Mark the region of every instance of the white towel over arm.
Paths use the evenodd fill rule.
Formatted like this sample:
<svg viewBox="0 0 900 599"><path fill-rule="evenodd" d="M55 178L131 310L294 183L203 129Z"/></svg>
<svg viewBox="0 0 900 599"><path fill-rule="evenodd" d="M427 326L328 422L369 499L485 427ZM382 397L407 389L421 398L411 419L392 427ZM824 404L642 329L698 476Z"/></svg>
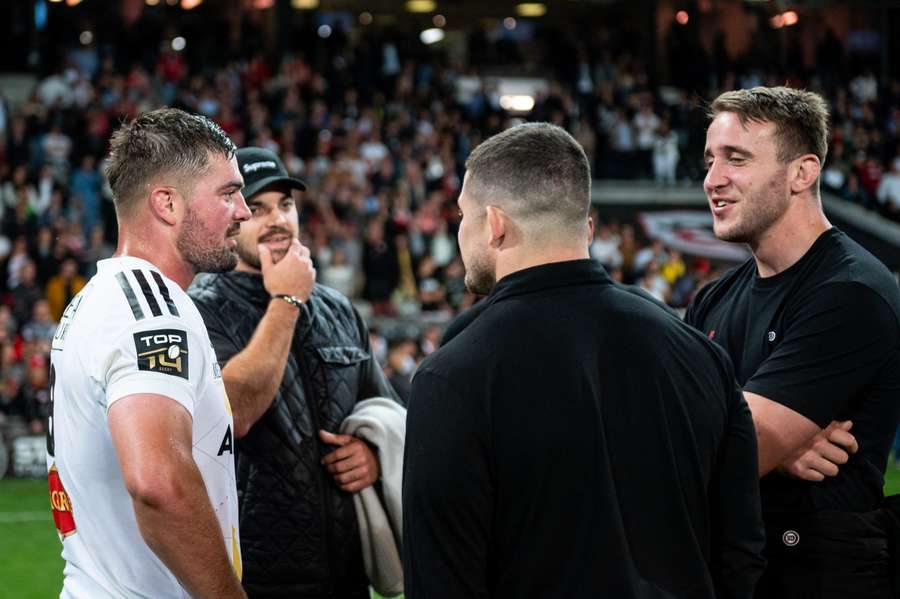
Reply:
<svg viewBox="0 0 900 599"><path fill-rule="evenodd" d="M360 533L365 569L371 584L378 593L387 596L397 595L403 592L403 574L401 558L402 522L402 486L403 458L406 422L406 409L391 399L377 397L358 402L353 411L342 423L341 433L355 436L376 447L380 467L382 498L371 485L353 496Z"/></svg>

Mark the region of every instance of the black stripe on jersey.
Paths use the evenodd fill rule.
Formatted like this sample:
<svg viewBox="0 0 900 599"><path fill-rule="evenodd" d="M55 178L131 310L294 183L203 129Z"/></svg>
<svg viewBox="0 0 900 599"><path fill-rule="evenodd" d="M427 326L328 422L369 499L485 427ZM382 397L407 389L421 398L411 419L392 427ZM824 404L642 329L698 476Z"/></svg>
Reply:
<svg viewBox="0 0 900 599"><path fill-rule="evenodd" d="M157 271L150 271L153 278L156 283L163 298L168 308L171 315L179 317L180 315L174 302L171 297L167 286L161 276Z"/></svg>
<svg viewBox="0 0 900 599"><path fill-rule="evenodd" d="M160 316L162 311L156 298L143 272L137 268L132 271L139 284L144 296L153 315L154 316Z"/></svg>
<svg viewBox="0 0 900 599"><path fill-rule="evenodd" d="M136 320L140 320L144 318L144 313L133 290L123 271L116 274L116 279L120 287L125 295Z"/></svg>

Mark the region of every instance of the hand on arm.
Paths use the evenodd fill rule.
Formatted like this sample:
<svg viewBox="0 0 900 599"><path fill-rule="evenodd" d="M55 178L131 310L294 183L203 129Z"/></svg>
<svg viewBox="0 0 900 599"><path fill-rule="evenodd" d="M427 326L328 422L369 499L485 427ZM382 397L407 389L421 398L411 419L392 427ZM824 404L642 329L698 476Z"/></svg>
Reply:
<svg viewBox="0 0 900 599"><path fill-rule="evenodd" d="M380 467L376 456L365 442L358 438L348 435L338 435L330 433L320 429L319 434L323 442L339 447L325 456L321 462L329 473L333 476L337 485L343 490L350 493L355 493L375 483L380 475Z"/></svg>
<svg viewBox="0 0 900 599"><path fill-rule="evenodd" d="M777 470L785 475L804 480L815 482L822 481L826 477L836 476L839 471L839 466L847 463L850 455L858 451L858 444L854 436L849 432L852 427L852 421L832 421L827 428L822 430L814 436L810 444L799 449L778 466Z"/></svg>
<svg viewBox="0 0 900 599"><path fill-rule="evenodd" d="M299 310L285 301L272 300L247 346L231 358L223 369L223 380L232 406L236 438L242 438L270 406L283 377L284 369L289 354ZM270 295L282 294L295 296L306 302L315 284L316 273L309 256L309 250L294 240L285 256L278 263L273 263L270 251L265 245L259 244L259 253L264 286Z"/></svg>
<svg viewBox="0 0 900 599"><path fill-rule="evenodd" d="M233 599L246 597L229 560L224 539L208 496L204 482L192 455L192 417L185 408L170 398L148 394L137 394L118 399L109 409L108 422L125 483L132 500L139 529L146 543L195 599L212 598Z"/></svg>
<svg viewBox="0 0 900 599"><path fill-rule="evenodd" d="M759 477L763 476L774 469L796 451L810 443L820 429L813 421L786 406L754 393L744 391L743 395L751 410L756 431L759 456Z"/></svg>

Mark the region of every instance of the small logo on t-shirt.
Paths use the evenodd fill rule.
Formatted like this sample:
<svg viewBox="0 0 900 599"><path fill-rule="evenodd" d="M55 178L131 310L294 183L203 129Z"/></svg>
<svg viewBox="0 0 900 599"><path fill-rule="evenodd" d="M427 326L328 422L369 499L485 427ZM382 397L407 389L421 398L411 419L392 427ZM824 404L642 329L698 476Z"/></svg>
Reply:
<svg viewBox="0 0 900 599"><path fill-rule="evenodd" d="M795 546L799 543L800 537L799 533L793 530L786 530L782 536L782 540L785 545L789 547Z"/></svg>
<svg viewBox="0 0 900 599"><path fill-rule="evenodd" d="M139 370L146 371L158 372L188 379L188 349L186 332L182 330L167 329L140 332L133 335L137 353L137 365Z"/></svg>
<svg viewBox="0 0 900 599"><path fill-rule="evenodd" d="M774 342L777 336L776 332L774 331L769 331L767 334L767 338L769 342Z"/></svg>

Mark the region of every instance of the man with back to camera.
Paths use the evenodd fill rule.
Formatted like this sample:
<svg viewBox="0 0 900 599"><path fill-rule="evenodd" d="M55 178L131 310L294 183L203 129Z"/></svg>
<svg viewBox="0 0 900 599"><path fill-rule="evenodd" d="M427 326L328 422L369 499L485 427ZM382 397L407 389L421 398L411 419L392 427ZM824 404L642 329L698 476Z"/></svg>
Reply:
<svg viewBox="0 0 900 599"><path fill-rule="evenodd" d="M767 530L767 567L756 594L763 598L889 597L888 542L883 513L877 510L882 499L884 470L900 412L900 290L888 271L878 260L826 220L819 195L819 174L827 152L828 110L818 94L781 87L759 88L723 93L711 105L705 156L708 171L704 184L719 239L749 244L754 257L699 292L684 319L728 351L757 428L763 509ZM815 439L841 426L837 421L851 422L859 449L850 457L837 446L810 461L800 460L786 471L779 467Z"/></svg>
<svg viewBox="0 0 900 599"><path fill-rule="evenodd" d="M184 290L197 272L231 270L237 262L235 240L240 224L250 216L240 190L243 184L234 156L235 147L222 130L208 119L168 108L142 114L113 134L106 171L113 194L120 234L115 257L98 262L98 272L66 308L52 345L51 392L52 414L48 434L49 487L54 520L63 543L64 575L62 598L149 597L246 598L240 585L241 565L232 435L232 417L214 353L202 319Z"/></svg>
<svg viewBox="0 0 900 599"><path fill-rule="evenodd" d="M750 413L734 382L730 362L719 348L645 297L614 284L605 271L588 257L590 170L584 151L566 131L543 122L516 126L485 141L472 152L458 203L462 218L458 235L469 290L489 296L453 330L454 336L422 363L414 378L408 414L404 477L404 562L406 595L409 599L539 597L693 598L750 597L762 567L763 530L759 506L755 438Z"/></svg>
<svg viewBox="0 0 900 599"><path fill-rule="evenodd" d="M242 225L237 246L239 259L236 271L199 277L190 289L223 366L222 376L233 406L237 444L237 475L241 512L245 588L250 597L317 598L321 597L368 598L369 593L352 495L379 480L379 459L366 443L352 436L334 434L359 401L375 396L396 398L369 347L367 327L348 299L335 291L317 284L308 249L298 243L299 225L294 190L306 189L302 181L289 176L281 160L271 151L250 147L237 150L237 160L246 185L244 192L252 217Z"/></svg>

